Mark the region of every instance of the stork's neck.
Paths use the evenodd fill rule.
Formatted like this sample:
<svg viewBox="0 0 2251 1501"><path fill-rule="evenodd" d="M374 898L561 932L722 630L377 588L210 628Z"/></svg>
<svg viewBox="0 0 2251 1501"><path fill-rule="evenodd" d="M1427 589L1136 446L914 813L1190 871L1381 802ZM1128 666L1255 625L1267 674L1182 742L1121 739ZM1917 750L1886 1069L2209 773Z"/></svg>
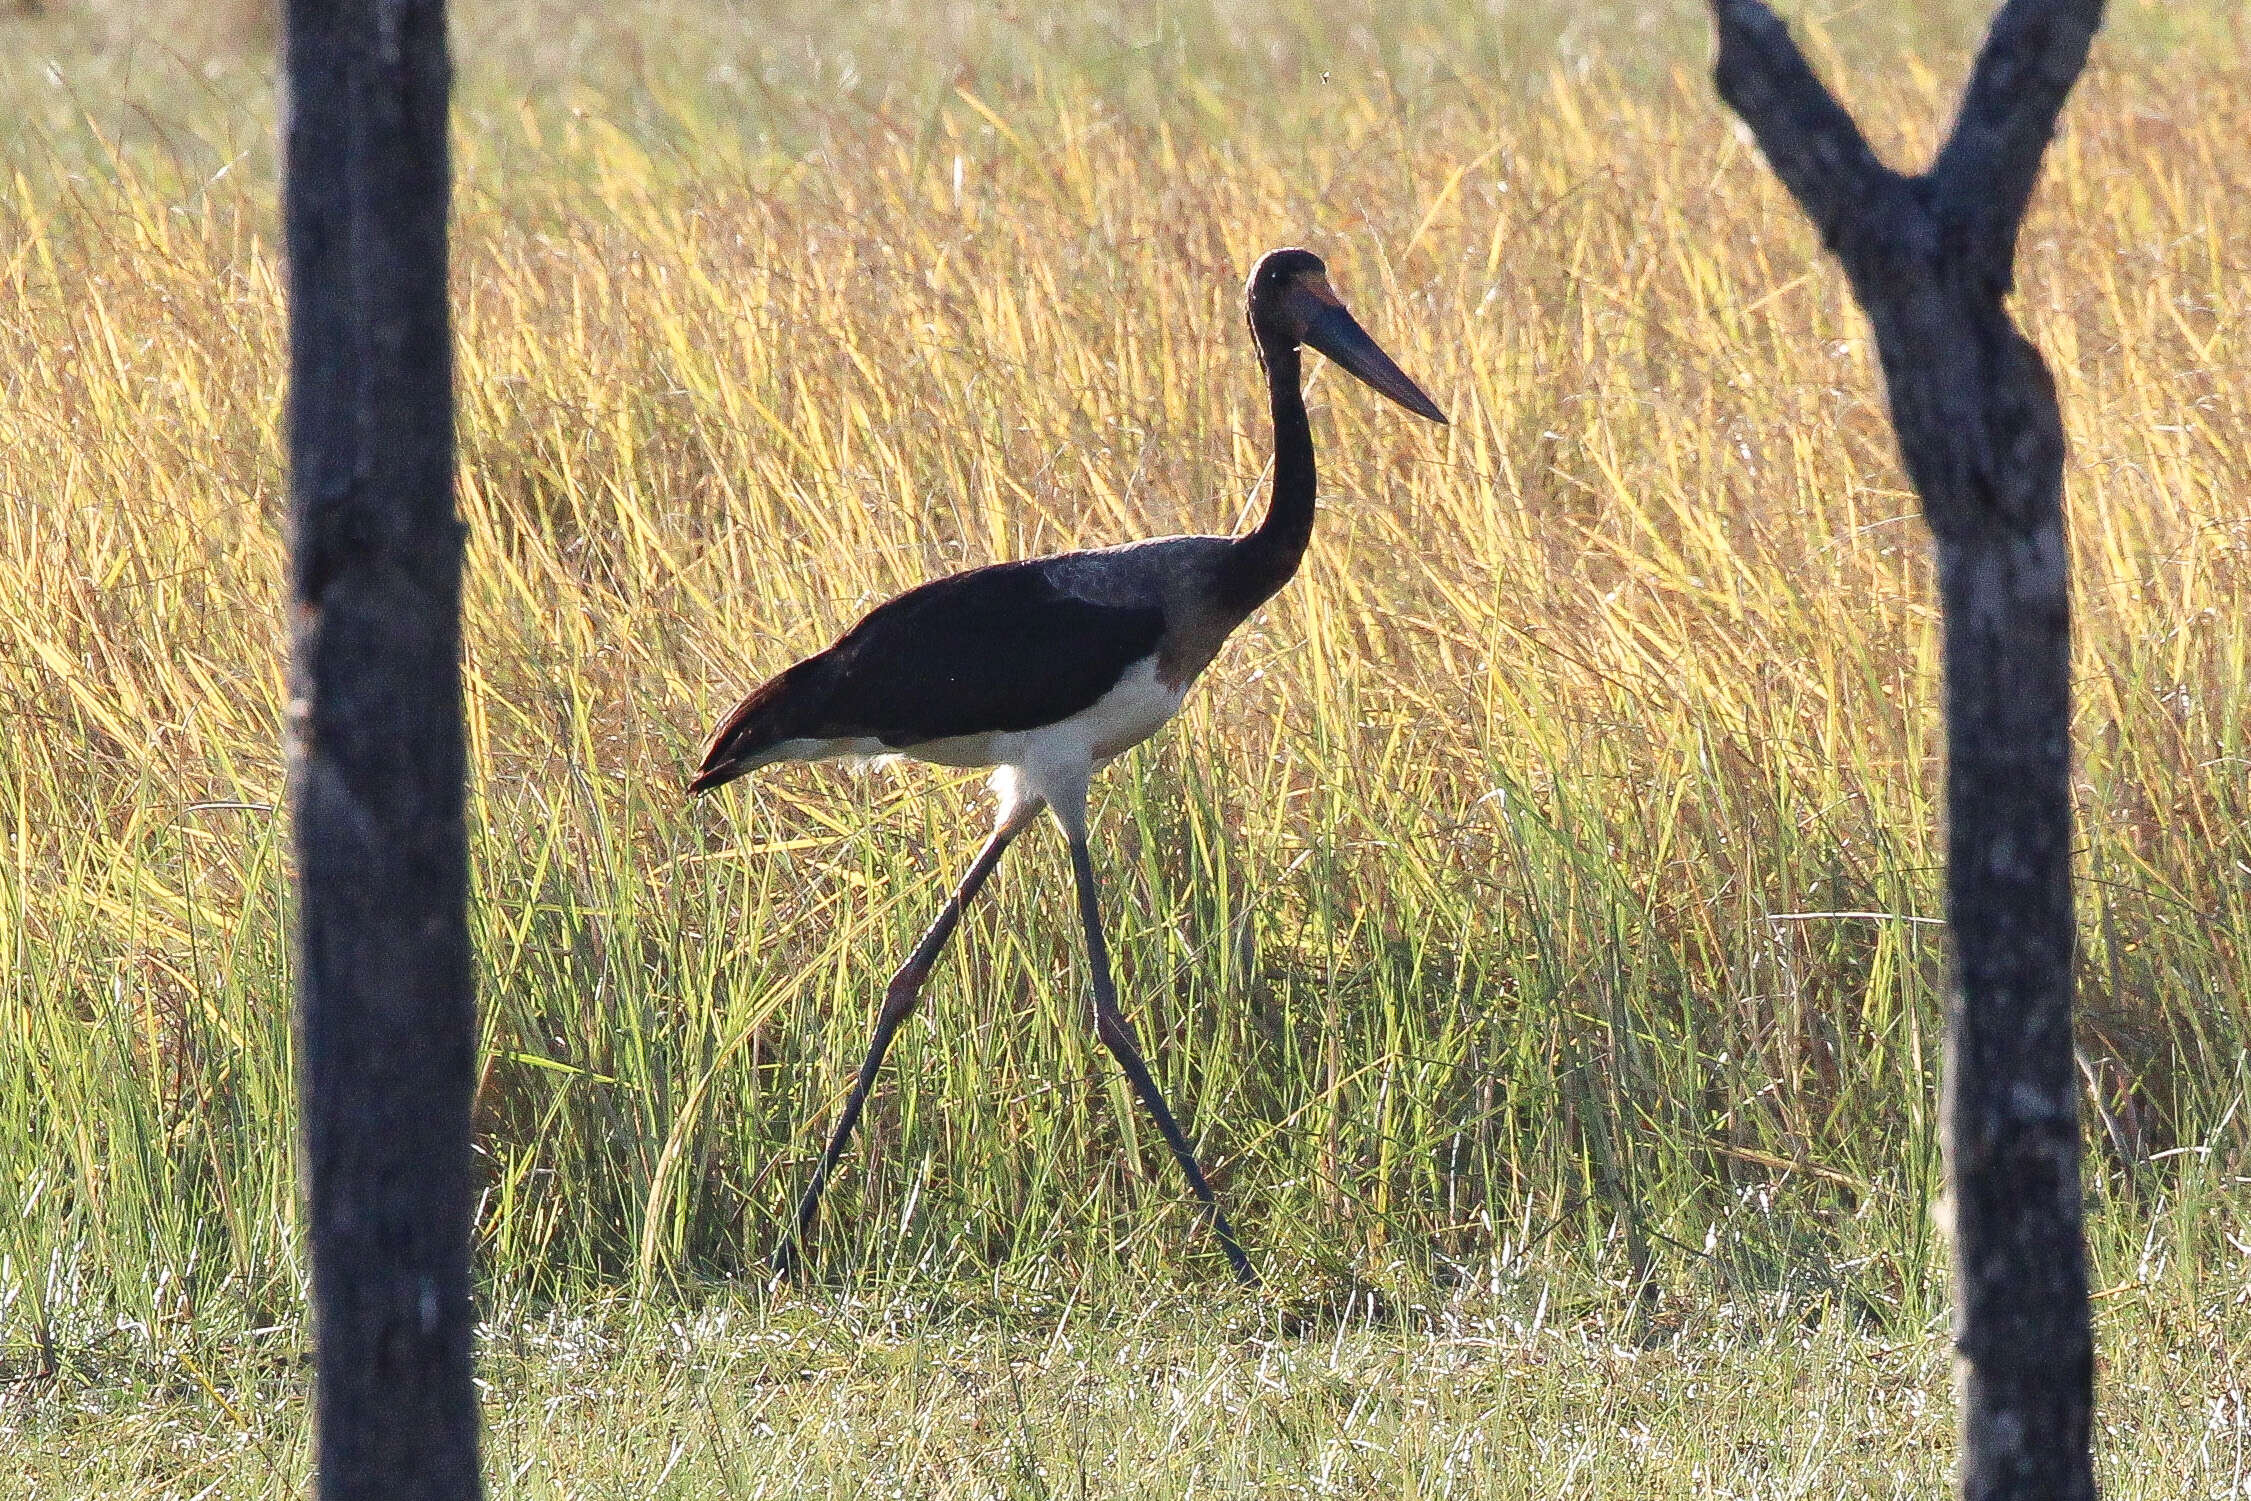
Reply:
<svg viewBox="0 0 2251 1501"><path fill-rule="evenodd" d="M1224 569L1223 584L1227 604L1247 614L1286 584L1297 570L1308 546L1315 513L1316 469L1308 416L1300 387L1301 355L1296 341L1255 331L1267 376L1275 444L1273 479L1268 510L1257 528L1235 540Z"/></svg>

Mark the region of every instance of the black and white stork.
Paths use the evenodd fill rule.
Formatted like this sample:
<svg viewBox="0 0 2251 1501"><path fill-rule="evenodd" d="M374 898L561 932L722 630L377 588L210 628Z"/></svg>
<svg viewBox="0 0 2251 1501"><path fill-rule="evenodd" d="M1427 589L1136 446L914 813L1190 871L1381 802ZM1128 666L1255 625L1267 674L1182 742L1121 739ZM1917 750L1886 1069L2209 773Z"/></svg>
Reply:
<svg viewBox="0 0 2251 1501"><path fill-rule="evenodd" d="M877 607L827 649L795 664L748 694L711 735L689 792L704 793L771 762L900 755L951 767L992 767L999 808L992 833L915 950L889 981L869 1049L798 1209L796 1235L778 1257L786 1271L814 1225L821 1195L850 1136L887 1050L959 920L1014 838L1045 808L1067 837L1092 982L1094 1027L1146 1105L1202 1204L1239 1279L1258 1281L1117 1004L1088 847L1087 800L1091 774L1165 725L1233 630L1295 575L1308 545L1315 514L1315 456L1300 381L1301 346L1308 345L1407 410L1441 424L1448 419L1357 323L1330 286L1322 260L1293 247L1263 255L1246 284L1247 321L1266 373L1275 438L1272 495L1263 521L1244 536L1178 536L978 568L921 585Z"/></svg>

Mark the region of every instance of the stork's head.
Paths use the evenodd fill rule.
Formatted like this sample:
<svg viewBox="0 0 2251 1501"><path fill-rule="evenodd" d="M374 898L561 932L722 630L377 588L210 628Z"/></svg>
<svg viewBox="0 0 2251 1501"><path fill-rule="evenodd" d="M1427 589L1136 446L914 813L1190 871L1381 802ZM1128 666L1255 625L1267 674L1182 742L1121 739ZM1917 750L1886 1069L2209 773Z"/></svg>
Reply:
<svg viewBox="0 0 2251 1501"><path fill-rule="evenodd" d="M1300 247L1268 251L1254 266L1246 288L1246 315L1259 348L1310 346L1367 385L1418 415L1443 424L1449 420L1358 324L1329 283L1325 263L1316 255Z"/></svg>

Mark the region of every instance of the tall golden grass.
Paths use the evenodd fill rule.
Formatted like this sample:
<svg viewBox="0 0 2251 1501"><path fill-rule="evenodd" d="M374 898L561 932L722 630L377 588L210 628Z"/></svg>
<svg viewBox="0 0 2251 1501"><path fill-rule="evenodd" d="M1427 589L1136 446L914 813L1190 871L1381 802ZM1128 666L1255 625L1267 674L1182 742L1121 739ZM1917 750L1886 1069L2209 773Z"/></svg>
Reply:
<svg viewBox="0 0 2251 1501"><path fill-rule="evenodd" d="M745 1269L768 1247L859 1052L879 983L975 844L976 781L923 770L782 769L697 806L680 795L695 742L734 693L917 579L992 559L1181 530L1229 530L1256 507L1269 434L1237 302L1244 268L1269 245L1315 245L1364 321L1455 417L1438 435L1323 372L1313 382L1324 508L1305 573L1231 645L1174 730L1108 774L1096 796L1125 997L1245 1232L1286 1285L1437 1276L1486 1284L1555 1265L1725 1289L1802 1285L1917 1319L1934 1307L1935 1082L1941 1034L1935 621L1919 521L1894 459L1867 336L1835 273L1691 68L1633 83L1599 67L1518 89L1459 80L1407 106L1366 76L1239 103L1209 88L1142 116L1080 79L1003 90L966 80L917 111L797 112L784 142L685 97L658 113L592 91L464 116L456 237L477 914L487 1032L480 1101L485 1266L530 1290L665 1286ZM267 182L91 140L69 176L22 148L0 195L0 689L16 729L0 745L0 1316L19 1330L262 1315L295 1298L281 766L281 292ZM2208 1247L2238 1212L2151 1217L2150 1204L2239 1172L2251 876L2244 628L2251 606L2245 61L2216 51L2161 69L2100 62L2075 98L2023 245L2018 310L2063 387L2079 622L2085 1061L2105 1257L2153 1226ZM828 1248L864 1276L1049 1282L1218 1270L1163 1157L1086 1030L1063 864L1035 839L1001 877L899 1050L835 1199ZM1918 159L1946 114L1954 75L1912 60L1845 80L1894 159Z"/></svg>

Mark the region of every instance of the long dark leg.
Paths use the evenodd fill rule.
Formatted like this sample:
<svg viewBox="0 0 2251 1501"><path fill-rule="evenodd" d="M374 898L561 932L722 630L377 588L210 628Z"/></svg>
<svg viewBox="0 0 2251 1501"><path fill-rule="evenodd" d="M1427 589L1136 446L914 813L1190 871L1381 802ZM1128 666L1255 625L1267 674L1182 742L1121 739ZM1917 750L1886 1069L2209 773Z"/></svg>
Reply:
<svg viewBox="0 0 2251 1501"><path fill-rule="evenodd" d="M868 1052L797 1210L795 1235L776 1254L776 1268L785 1274L793 1271L802 1245L808 1240L818 1212L820 1198L856 1124L892 1038L916 1008L924 982L968 905L992 872L1010 843L1032 814L1005 815L909 957L889 980Z"/></svg>
<svg viewBox="0 0 2251 1501"><path fill-rule="evenodd" d="M1194 1193L1211 1213L1214 1230L1242 1285L1257 1286L1260 1278L1237 1241L1185 1137L1148 1070L1132 1028L1117 1005L1091 861L1083 835L1073 835L1070 847L1092 978L1095 1028L1099 1038L1113 1053L1170 1146Z"/></svg>

